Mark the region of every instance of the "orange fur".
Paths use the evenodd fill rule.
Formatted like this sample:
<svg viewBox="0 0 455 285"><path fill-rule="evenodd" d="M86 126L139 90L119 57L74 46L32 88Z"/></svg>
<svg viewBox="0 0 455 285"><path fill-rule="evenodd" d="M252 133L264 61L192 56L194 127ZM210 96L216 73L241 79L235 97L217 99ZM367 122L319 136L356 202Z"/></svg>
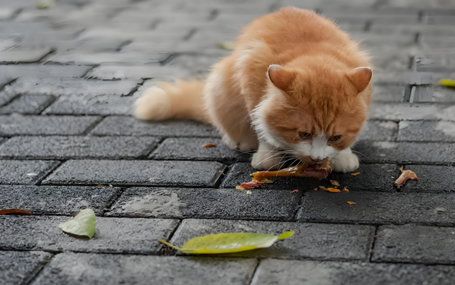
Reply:
<svg viewBox="0 0 455 285"><path fill-rule="evenodd" d="M244 150L256 148L263 142L270 146L262 146L263 151L270 151L274 148L290 148L303 141L298 132L308 133L313 136L324 135L328 138L341 135L341 140L332 142L328 141L328 145L338 151L344 150L353 144L367 115L367 111L371 98L371 70L367 68L370 64L368 55L359 50L358 44L349 39L349 35L342 31L330 20L322 17L311 11L294 8L283 8L277 12L258 18L245 28L237 41L233 52L214 66L205 84L203 93L198 89L188 93L184 86L167 86L163 88L171 101L172 110L166 114L138 116L139 118L158 119L184 117L212 123L219 129L226 143L239 146ZM177 107L185 96L190 96L193 101L185 106Z"/></svg>

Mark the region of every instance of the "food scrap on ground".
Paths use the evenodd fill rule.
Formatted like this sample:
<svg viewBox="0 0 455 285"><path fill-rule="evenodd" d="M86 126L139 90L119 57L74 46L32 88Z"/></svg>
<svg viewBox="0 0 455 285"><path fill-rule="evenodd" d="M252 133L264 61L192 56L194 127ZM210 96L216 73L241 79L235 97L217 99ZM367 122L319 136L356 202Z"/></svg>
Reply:
<svg viewBox="0 0 455 285"><path fill-rule="evenodd" d="M352 201L348 201L346 202L350 205L355 205L356 203Z"/></svg>
<svg viewBox="0 0 455 285"><path fill-rule="evenodd" d="M324 186L319 186L319 189L326 191L324 190L328 189Z"/></svg>
<svg viewBox="0 0 455 285"><path fill-rule="evenodd" d="M360 174L360 172L354 172L356 173L351 173L352 176L356 176Z"/></svg>
<svg viewBox="0 0 455 285"><path fill-rule="evenodd" d="M209 143L207 143L203 145L204 148L217 147L217 144Z"/></svg>
<svg viewBox="0 0 455 285"><path fill-rule="evenodd" d="M290 192L291 193L297 193L300 191L297 189L295 189Z"/></svg>
<svg viewBox="0 0 455 285"><path fill-rule="evenodd" d="M341 190L344 192L349 192L349 190L345 187Z"/></svg>
<svg viewBox="0 0 455 285"><path fill-rule="evenodd" d="M324 190L332 193L337 193L342 191L340 189L332 188L327 188Z"/></svg>
<svg viewBox="0 0 455 285"><path fill-rule="evenodd" d="M252 193L253 192L249 190L247 191L246 192L247 195L251 195Z"/></svg>
<svg viewBox="0 0 455 285"><path fill-rule="evenodd" d="M298 165L286 168L281 170L275 171L262 171L256 172L252 174L252 181L243 183L239 186L236 187L236 189L241 190L247 190L256 188L260 186L265 183L271 183L274 182L266 178L277 177L312 177L317 178L321 180L327 177L331 173L331 168L329 160L325 159L320 163L311 163L307 161L304 161Z"/></svg>
<svg viewBox="0 0 455 285"><path fill-rule="evenodd" d="M419 180L417 176L413 171L409 170L403 170L403 167L400 168L401 174L395 182L395 186L399 189L405 184L407 180L411 179L412 180Z"/></svg>
<svg viewBox="0 0 455 285"><path fill-rule="evenodd" d="M4 210L0 210L0 215L31 215L33 214L29 211L21 209L6 209Z"/></svg>
<svg viewBox="0 0 455 285"><path fill-rule="evenodd" d="M330 180L330 183L334 186L340 186L339 182L335 180Z"/></svg>
<svg viewBox="0 0 455 285"><path fill-rule="evenodd" d="M94 211L91 209L86 209L81 211L72 219L60 224L59 226L62 230L64 232L68 234L80 237L82 236L85 237L92 238L95 232L96 218Z"/></svg>
<svg viewBox="0 0 455 285"><path fill-rule="evenodd" d="M271 246L275 241L289 238L296 232L292 231L287 231L278 236L269 234L253 233L226 233L212 234L193 238L188 241L180 248L162 239L158 239L158 241L170 247L188 254L211 254L230 253L247 251L259 248L266 248Z"/></svg>

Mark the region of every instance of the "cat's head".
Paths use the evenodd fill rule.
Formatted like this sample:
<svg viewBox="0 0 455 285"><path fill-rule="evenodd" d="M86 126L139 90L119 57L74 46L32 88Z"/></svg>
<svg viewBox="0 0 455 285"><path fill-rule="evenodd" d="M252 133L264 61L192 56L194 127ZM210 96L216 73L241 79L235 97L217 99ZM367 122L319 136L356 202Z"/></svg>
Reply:
<svg viewBox="0 0 455 285"><path fill-rule="evenodd" d="M366 118L371 94L371 86L372 70L366 66L353 69L347 72L316 66L309 68L290 68L272 64L267 71L268 83L266 95L252 113L253 123L260 139L265 141L277 148L282 149L297 157L309 156L314 160L321 160L327 157L332 158L340 151L352 146Z"/></svg>

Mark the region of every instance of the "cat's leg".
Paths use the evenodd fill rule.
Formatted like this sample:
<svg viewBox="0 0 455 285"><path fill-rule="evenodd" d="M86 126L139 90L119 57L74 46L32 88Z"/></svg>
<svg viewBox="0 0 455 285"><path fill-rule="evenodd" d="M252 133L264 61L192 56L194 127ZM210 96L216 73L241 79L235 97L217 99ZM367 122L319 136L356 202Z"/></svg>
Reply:
<svg viewBox="0 0 455 285"><path fill-rule="evenodd" d="M280 167L283 155L278 152L274 147L264 142L260 142L259 147L257 151L252 158L252 165L255 169L260 170L275 170Z"/></svg>
<svg viewBox="0 0 455 285"><path fill-rule="evenodd" d="M213 70L207 80L204 90L204 95L206 107L212 123L221 133L224 143L231 147L244 151L250 151L258 148L258 141L256 133L251 126L251 122L247 108L246 108L244 99L240 92L240 88L233 80L228 68L232 59L228 57L223 60L214 66Z"/></svg>
<svg viewBox="0 0 455 285"><path fill-rule="evenodd" d="M348 148L338 153L335 157L331 159L332 170L338 172L351 172L356 170L359 166L359 161L357 156L353 153L352 152L350 148Z"/></svg>

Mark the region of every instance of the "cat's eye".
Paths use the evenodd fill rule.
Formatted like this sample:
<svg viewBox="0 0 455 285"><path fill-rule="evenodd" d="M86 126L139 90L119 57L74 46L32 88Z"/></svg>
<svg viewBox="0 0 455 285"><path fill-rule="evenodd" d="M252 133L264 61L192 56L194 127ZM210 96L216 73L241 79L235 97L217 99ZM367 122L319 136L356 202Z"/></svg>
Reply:
<svg viewBox="0 0 455 285"><path fill-rule="evenodd" d="M299 135L301 139L306 140L310 139L312 136L312 134L303 132L299 132Z"/></svg>
<svg viewBox="0 0 455 285"><path fill-rule="evenodd" d="M330 143L331 142L335 142L339 140L340 138L341 140L341 135L336 135L329 138Z"/></svg>

